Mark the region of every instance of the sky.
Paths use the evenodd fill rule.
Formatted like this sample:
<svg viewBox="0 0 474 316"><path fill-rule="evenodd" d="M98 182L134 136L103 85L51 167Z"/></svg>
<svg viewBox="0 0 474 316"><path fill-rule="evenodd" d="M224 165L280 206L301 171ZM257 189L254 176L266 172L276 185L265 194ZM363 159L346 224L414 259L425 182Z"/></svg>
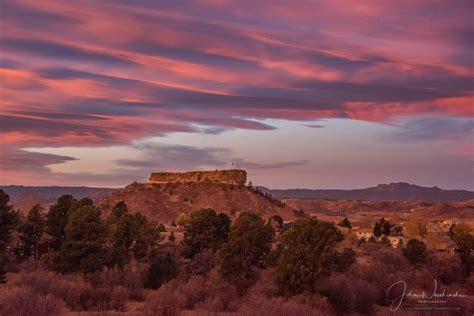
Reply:
<svg viewBox="0 0 474 316"><path fill-rule="evenodd" d="M72 1L0 0L0 184L121 187L134 181L145 182L151 172L244 168L253 184L275 188L362 188L382 183L401 182L452 189L474 189L474 49L473 2L457 0L341 1L328 0L312 1L134 0L82 0Z"/></svg>

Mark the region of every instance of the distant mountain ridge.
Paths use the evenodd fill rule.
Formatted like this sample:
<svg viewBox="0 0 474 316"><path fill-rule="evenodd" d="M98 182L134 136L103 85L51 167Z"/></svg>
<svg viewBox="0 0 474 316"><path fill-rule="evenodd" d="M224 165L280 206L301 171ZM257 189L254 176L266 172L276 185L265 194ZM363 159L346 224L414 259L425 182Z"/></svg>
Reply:
<svg viewBox="0 0 474 316"><path fill-rule="evenodd" d="M351 200L395 200L428 202L433 203L463 201L474 199L474 192L465 190L444 190L437 187L423 187L406 183L393 183L389 184L381 184L377 186L364 189L344 190L284 189L282 190L259 187L263 193L270 193L273 197L282 198ZM37 203L48 205L55 202L60 195L69 194L77 198L89 197L96 201L122 189L106 188L81 187L43 186L30 186L10 185L8 186L0 186L10 197L12 203L18 209L26 210Z"/></svg>
<svg viewBox="0 0 474 316"><path fill-rule="evenodd" d="M54 203L61 195L69 194L77 198L88 197L92 199L97 199L116 191L118 189L106 188L82 187L43 186L32 186L10 185L8 186L0 186L0 189L4 190L9 195L11 203L17 208L24 210L28 209L37 203L44 205L48 205Z"/></svg>
<svg viewBox="0 0 474 316"><path fill-rule="evenodd" d="M404 200L428 202L434 203L443 202L465 201L474 199L474 192L466 190L444 190L437 187L424 187L401 182L400 183L382 184L375 187L371 187L363 189L343 190L336 189L332 190L322 189L270 189L263 187L259 188L265 193L270 193L273 197L284 198L315 199L355 200Z"/></svg>

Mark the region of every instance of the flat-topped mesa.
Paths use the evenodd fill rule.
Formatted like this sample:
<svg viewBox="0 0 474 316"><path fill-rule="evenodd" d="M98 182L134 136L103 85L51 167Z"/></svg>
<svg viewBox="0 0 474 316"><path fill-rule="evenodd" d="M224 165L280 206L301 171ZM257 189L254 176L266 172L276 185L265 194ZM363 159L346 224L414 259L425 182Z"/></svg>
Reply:
<svg viewBox="0 0 474 316"><path fill-rule="evenodd" d="M149 179L149 183L155 184L174 183L184 182L185 183L194 183L209 182L213 183L234 184L245 184L247 180L247 174L245 170L232 169L232 170L201 171L194 171L181 173L161 172L152 173Z"/></svg>

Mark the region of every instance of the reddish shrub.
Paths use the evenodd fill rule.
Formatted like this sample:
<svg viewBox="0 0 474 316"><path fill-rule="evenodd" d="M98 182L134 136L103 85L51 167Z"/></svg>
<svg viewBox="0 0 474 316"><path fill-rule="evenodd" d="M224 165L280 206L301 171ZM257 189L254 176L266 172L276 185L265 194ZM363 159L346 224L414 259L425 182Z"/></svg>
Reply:
<svg viewBox="0 0 474 316"><path fill-rule="evenodd" d="M172 313L178 313L182 310L187 309L191 310L200 309L216 312L227 311L235 311L238 307L238 297L235 288L223 280L215 269L205 276L197 275L185 280L175 279L161 286L157 291L153 291L147 299L145 306L146 311L150 314L159 313L170 315L175 315Z"/></svg>
<svg viewBox="0 0 474 316"><path fill-rule="evenodd" d="M328 315L332 314L332 310L326 299L317 295L305 296L307 295L299 295L288 299L281 297L275 297L271 298L260 296L252 296L242 304L238 311L241 315L268 315L283 316L290 315L295 316Z"/></svg>
<svg viewBox="0 0 474 316"><path fill-rule="evenodd" d="M147 266L139 266L127 266L122 269L115 268L109 269L107 268L89 275L87 277L87 281L95 288L99 287L112 288L117 286L125 288L129 299L136 300L144 300L144 286L143 277Z"/></svg>
<svg viewBox="0 0 474 316"><path fill-rule="evenodd" d="M458 256L445 253L435 253L430 255L427 266L433 275L433 277L440 281L444 284L450 284L463 281L463 275L462 271L463 267L461 261Z"/></svg>
<svg viewBox="0 0 474 316"><path fill-rule="evenodd" d="M255 297L264 297L269 298L277 296L278 292L278 289L275 282L275 268L268 268L270 269L260 270L258 278L256 282L249 290L246 297L250 298Z"/></svg>
<svg viewBox="0 0 474 316"><path fill-rule="evenodd" d="M406 272L410 271L410 267L409 263L406 258L400 251L392 248L383 247L385 248L379 249L371 254L372 259L377 262L387 265L394 271L401 271Z"/></svg>
<svg viewBox="0 0 474 316"><path fill-rule="evenodd" d="M175 286L171 285L174 281L168 283L161 286L159 290L155 291L150 291L150 293L147 297L145 302L144 311L145 315L168 316L172 316L179 315L182 310L185 309L186 303L186 297L182 294L174 290Z"/></svg>
<svg viewBox="0 0 474 316"><path fill-rule="evenodd" d="M20 286L26 284L30 287L32 291L44 296L51 295L64 301L70 309L79 311L84 310L108 310L112 309L123 310L125 306L126 298L126 293L123 288L117 288L113 287L105 288L95 288L90 284L85 281L78 276L65 276L41 270L31 272L24 272L20 273L14 283Z"/></svg>
<svg viewBox="0 0 474 316"><path fill-rule="evenodd" d="M35 293L33 289L26 287L9 286L0 293L0 315L44 316L62 315L67 312L67 310L63 301L51 295L42 295Z"/></svg>
<svg viewBox="0 0 474 316"><path fill-rule="evenodd" d="M364 313L366 314L371 312L373 306L376 302L377 298L377 290L374 285L364 280L347 275L335 275L328 278L326 283L324 284L322 293L328 297L330 302L337 311L350 313L355 312Z"/></svg>

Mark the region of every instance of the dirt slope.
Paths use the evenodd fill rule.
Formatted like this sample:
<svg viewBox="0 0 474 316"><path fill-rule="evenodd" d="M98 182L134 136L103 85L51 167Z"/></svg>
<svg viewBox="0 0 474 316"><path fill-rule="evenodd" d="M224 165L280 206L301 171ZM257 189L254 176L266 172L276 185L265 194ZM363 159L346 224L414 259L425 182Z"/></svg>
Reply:
<svg viewBox="0 0 474 316"><path fill-rule="evenodd" d="M245 186L211 183L179 183L157 184L147 184L133 183L123 189L113 193L107 197L99 199L96 202L106 215L110 212L116 202L122 200L128 205L130 212L140 212L152 219L164 223L171 223L181 213L189 213L204 208L211 208L219 212L224 212L230 215L235 215L239 212L244 211L256 212L266 216L274 214L280 214L284 219L289 219L293 217L292 212L288 208L279 206L273 201L257 193Z"/></svg>

